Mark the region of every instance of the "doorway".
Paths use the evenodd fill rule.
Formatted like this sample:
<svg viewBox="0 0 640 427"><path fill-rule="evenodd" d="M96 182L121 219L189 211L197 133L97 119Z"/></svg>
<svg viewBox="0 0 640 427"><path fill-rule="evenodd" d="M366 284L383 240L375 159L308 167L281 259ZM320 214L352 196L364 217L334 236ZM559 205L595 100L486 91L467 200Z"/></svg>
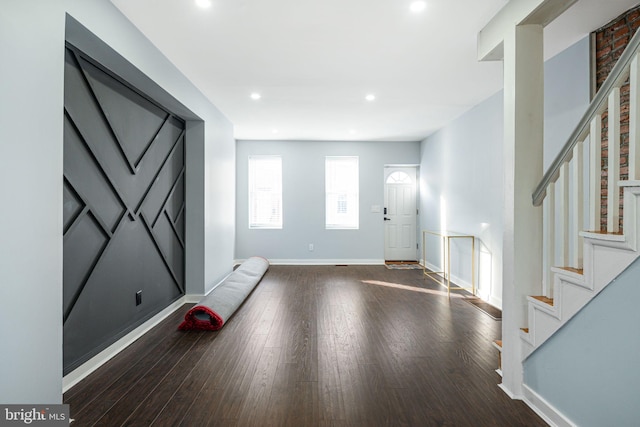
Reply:
<svg viewBox="0 0 640 427"><path fill-rule="evenodd" d="M384 168L384 200L385 244L384 255L386 261L417 261L417 253L417 170L416 166L390 166Z"/></svg>

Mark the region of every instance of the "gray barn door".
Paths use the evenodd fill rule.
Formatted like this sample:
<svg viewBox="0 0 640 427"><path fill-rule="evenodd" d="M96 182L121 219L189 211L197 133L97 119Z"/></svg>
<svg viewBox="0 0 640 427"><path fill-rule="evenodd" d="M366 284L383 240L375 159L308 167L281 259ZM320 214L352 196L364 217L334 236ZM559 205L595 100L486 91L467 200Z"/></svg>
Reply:
<svg viewBox="0 0 640 427"><path fill-rule="evenodd" d="M184 122L130 88L97 66L75 49L68 47L66 51L64 123L64 246L63 333L64 374L69 372L157 313L184 294L185 236L185 154Z"/></svg>

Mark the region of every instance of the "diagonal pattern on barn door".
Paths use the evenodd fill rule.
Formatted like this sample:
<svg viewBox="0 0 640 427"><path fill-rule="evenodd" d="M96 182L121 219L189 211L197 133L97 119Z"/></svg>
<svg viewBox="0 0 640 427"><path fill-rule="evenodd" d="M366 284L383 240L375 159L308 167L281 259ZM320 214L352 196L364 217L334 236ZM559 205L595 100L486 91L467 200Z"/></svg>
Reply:
<svg viewBox="0 0 640 427"><path fill-rule="evenodd" d="M64 293L64 371L69 371L143 320L163 308L185 292L185 132L184 122L108 73L70 45L66 51L64 125ZM139 291L143 296L141 305L137 307L135 295Z"/></svg>

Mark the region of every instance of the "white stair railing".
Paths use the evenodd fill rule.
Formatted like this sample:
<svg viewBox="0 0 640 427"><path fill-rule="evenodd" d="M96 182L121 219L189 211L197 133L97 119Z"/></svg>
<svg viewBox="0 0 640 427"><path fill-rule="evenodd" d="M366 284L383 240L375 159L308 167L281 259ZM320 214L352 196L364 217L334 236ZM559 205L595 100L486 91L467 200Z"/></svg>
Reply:
<svg viewBox="0 0 640 427"><path fill-rule="evenodd" d="M629 180L640 179L640 131L639 127L640 110L640 31L632 39L569 139L544 176L532 196L534 206L539 206L544 203L545 244L543 296L553 298L553 275L550 271L550 267L562 267L577 270L583 270L583 242L580 231L601 232L601 214L606 214L606 233L615 234L620 232L620 152L621 108L620 97L621 89L628 79L630 83L629 122ZM601 165L602 118L606 115L607 130L607 202L605 206L601 203L601 178L603 173ZM589 166L584 165L585 144L588 144ZM585 206L585 196L589 200ZM585 171L588 178L585 183Z"/></svg>

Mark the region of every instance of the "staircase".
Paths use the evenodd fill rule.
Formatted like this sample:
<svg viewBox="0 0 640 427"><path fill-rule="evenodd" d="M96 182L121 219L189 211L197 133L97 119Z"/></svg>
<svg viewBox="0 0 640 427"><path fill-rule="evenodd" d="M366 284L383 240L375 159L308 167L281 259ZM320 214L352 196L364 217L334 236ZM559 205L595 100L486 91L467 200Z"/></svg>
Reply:
<svg viewBox="0 0 640 427"><path fill-rule="evenodd" d="M575 130L545 175L533 194L533 205L544 207L544 272L540 295L528 296L528 324L521 327L520 334L523 344L523 360L548 339L640 255L637 244L640 237L640 80L640 31L632 39ZM627 125L629 130L629 155L627 179L621 180L620 154L621 128L626 130ZM605 169L601 168L603 117L607 136L608 163ZM606 206L601 205L601 177L606 176ZM621 105L621 93L627 90L628 79L629 103ZM601 225L601 216L606 218L606 228ZM619 206L621 191L623 206Z"/></svg>
<svg viewBox="0 0 640 427"><path fill-rule="evenodd" d="M578 235L581 241L584 255L582 268L566 267L551 267L549 276L553 282L547 295L528 296L528 325L520 330L520 335L523 341L523 359L543 343L571 318L640 255L636 244L640 227L638 220L638 204L640 200L640 181L623 181L618 184L624 189L625 234L581 231Z"/></svg>

